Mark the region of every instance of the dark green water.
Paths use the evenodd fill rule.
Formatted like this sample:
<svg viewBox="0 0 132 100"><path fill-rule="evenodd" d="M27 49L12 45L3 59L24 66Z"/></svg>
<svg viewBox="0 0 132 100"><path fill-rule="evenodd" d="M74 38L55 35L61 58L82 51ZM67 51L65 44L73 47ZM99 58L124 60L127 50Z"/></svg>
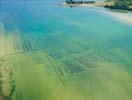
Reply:
<svg viewBox="0 0 132 100"><path fill-rule="evenodd" d="M132 44L132 28L131 19L128 23L127 16L131 17L131 13L127 14L125 13L126 17L121 21L119 15L117 18L118 13L108 11L102 8L94 7L76 7L72 8L59 5L58 4L63 1L56 0L38 1L22 1L18 2L14 1L1 1L0 4L0 88L0 100L3 96L6 100L39 100L132 100ZM125 14L119 13L121 17Z"/></svg>

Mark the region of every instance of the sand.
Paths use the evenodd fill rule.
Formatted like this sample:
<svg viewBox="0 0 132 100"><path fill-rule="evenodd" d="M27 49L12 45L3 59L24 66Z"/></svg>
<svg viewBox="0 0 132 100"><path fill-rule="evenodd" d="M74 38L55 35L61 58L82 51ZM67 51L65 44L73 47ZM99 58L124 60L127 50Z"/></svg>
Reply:
<svg viewBox="0 0 132 100"><path fill-rule="evenodd" d="M132 16L128 15L129 14L117 13L112 13L112 16L116 18L116 20L120 21L124 23L131 24L132 26Z"/></svg>

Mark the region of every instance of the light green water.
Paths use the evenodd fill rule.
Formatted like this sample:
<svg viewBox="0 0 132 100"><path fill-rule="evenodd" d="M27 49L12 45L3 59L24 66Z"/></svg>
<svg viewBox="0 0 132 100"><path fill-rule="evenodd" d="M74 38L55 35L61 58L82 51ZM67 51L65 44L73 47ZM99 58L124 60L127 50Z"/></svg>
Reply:
<svg viewBox="0 0 132 100"><path fill-rule="evenodd" d="M32 1L24 2L26 1L16 2L4 2L0 3L1 7L0 8L0 56L0 98L3 96L7 97L9 100L132 100L132 32L132 24L127 24L122 21L116 20L116 18L109 15L111 12L106 10L102 8L92 7L85 8L81 7L70 8L57 5L58 1L47 0L48 1Z"/></svg>

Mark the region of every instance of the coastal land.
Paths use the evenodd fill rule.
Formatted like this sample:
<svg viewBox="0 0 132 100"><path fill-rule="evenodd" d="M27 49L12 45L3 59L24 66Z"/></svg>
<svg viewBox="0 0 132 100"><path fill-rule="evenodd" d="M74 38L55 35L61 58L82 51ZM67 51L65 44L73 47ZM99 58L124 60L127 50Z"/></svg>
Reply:
<svg viewBox="0 0 132 100"><path fill-rule="evenodd" d="M71 1L69 2L65 1L67 2L62 4L64 5L73 7L76 6L84 6L82 7L92 6L103 7L111 9L124 10L132 11L132 0L121 0L123 1L117 0L108 0L100 2L90 1L85 2L81 1Z"/></svg>
<svg viewBox="0 0 132 100"><path fill-rule="evenodd" d="M85 7L89 6L93 6L104 7L107 5L110 6L115 4L112 2L99 2L85 3L68 3L64 2L66 3L62 3L62 5L67 6L73 6L71 7L80 6Z"/></svg>

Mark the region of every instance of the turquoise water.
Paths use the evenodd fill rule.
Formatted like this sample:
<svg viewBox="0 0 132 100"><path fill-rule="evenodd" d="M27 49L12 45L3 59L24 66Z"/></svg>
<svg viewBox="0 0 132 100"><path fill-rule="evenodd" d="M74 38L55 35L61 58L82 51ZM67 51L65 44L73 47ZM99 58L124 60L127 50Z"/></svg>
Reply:
<svg viewBox="0 0 132 100"><path fill-rule="evenodd" d="M31 0L27 1L17 1L13 0L11 1L1 1L0 4L0 74L1 80L0 87L0 100L2 97L6 100L10 99L11 100L131 100L132 98L131 93L132 95L132 61L132 25L122 20L116 20L119 19L111 15L113 13L103 8L95 7L74 7L72 8L63 6L58 4L64 1L59 0L44 0L35 1ZM131 16L131 13L127 14Z"/></svg>

